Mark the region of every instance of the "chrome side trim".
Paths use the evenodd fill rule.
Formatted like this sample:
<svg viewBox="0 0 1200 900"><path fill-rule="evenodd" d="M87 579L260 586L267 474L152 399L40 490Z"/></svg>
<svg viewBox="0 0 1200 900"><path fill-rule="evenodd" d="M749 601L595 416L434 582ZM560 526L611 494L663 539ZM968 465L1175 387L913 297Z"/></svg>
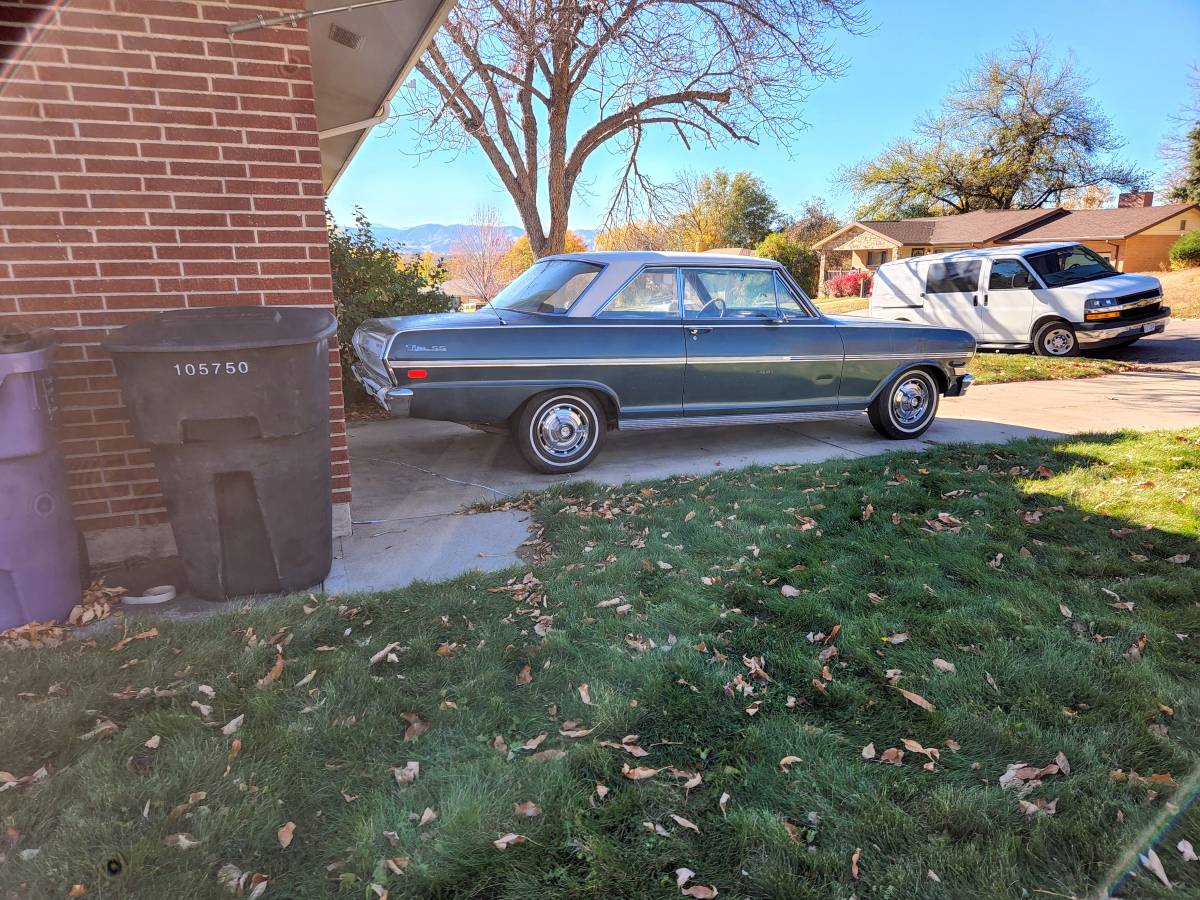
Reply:
<svg viewBox="0 0 1200 900"><path fill-rule="evenodd" d="M853 360L878 360L882 361L935 359L942 360L961 360L970 356L966 352L961 351L952 353L917 354L901 353L852 355L764 356L643 357L516 359L450 360L445 359L386 361L393 371L410 368L439 369L444 368L562 367L575 365L590 366L635 365L726 364Z"/></svg>
<svg viewBox="0 0 1200 900"><path fill-rule="evenodd" d="M862 416L866 410L836 410L809 412L691 416L663 417L640 419L618 419L618 430L640 430L712 426L725 426L763 424L780 424L798 422L850 419Z"/></svg>

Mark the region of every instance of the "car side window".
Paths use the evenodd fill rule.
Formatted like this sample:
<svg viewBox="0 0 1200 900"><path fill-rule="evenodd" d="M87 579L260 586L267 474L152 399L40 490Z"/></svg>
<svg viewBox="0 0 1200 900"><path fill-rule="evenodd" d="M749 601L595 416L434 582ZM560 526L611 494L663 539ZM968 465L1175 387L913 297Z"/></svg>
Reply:
<svg viewBox="0 0 1200 900"><path fill-rule="evenodd" d="M684 268L684 309L687 316L736 318L775 317L778 313L773 272L770 268Z"/></svg>
<svg viewBox="0 0 1200 900"><path fill-rule="evenodd" d="M993 291L1023 289L1032 287L1032 281L1026 268L1019 261L1011 259L998 259L992 261L988 284L988 290Z"/></svg>
<svg viewBox="0 0 1200 900"><path fill-rule="evenodd" d="M775 278L777 297L780 311L785 315L792 318L805 317L811 317L811 313L806 308L787 283L777 272Z"/></svg>
<svg viewBox="0 0 1200 900"><path fill-rule="evenodd" d="M680 315L677 288L677 269L673 268L647 268L640 272L612 298L600 313L600 318L678 319Z"/></svg>
<svg viewBox="0 0 1200 900"><path fill-rule="evenodd" d="M926 293L934 294L955 293L970 293L978 289L982 263L979 259L973 260L947 260L931 262L928 266L926 277Z"/></svg>

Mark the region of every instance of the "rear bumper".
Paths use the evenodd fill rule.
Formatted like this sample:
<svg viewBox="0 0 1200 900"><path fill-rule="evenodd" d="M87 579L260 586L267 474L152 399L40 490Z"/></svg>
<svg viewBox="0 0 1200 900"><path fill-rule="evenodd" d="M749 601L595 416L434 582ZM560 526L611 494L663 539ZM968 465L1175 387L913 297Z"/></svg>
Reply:
<svg viewBox="0 0 1200 900"><path fill-rule="evenodd" d="M1074 326L1077 338L1081 345L1092 345L1102 342L1129 337L1159 333L1165 330L1166 324L1170 317L1170 309L1163 309L1159 314L1137 322L1111 325L1103 322L1078 323Z"/></svg>
<svg viewBox="0 0 1200 900"><path fill-rule="evenodd" d="M386 411L393 415L403 417L410 415L413 390L406 388L401 388L382 383L377 376L360 363L356 362L351 367L352 374L374 400Z"/></svg>
<svg viewBox="0 0 1200 900"><path fill-rule="evenodd" d="M948 397L960 397L966 394L966 393L975 380L973 375L968 374L963 374L952 380L944 395Z"/></svg>

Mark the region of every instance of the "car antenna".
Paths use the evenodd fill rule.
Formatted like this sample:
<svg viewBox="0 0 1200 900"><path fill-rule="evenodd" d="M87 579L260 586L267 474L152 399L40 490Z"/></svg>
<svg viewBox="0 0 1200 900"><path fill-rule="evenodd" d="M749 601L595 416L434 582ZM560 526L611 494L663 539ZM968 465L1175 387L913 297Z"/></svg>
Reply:
<svg viewBox="0 0 1200 900"><path fill-rule="evenodd" d="M507 323L504 319L500 314L498 310L492 303L491 299L487 298L485 301L486 305L491 308L502 325L507 325Z"/></svg>

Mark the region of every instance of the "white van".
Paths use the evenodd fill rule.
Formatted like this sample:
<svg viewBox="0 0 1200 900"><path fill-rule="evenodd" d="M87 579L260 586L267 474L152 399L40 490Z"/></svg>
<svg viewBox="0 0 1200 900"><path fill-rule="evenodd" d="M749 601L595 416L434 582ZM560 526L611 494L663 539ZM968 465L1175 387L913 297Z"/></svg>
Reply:
<svg viewBox="0 0 1200 900"><path fill-rule="evenodd" d="M982 248L906 258L880 264L874 275L868 312L871 317L961 328L974 334L980 348L1033 349L1038 355L1064 357L1078 355L1081 350L1130 345L1144 335L1164 331L1171 309L1163 307L1160 281L1151 276L1118 273L1105 259L1086 246L1069 243L1049 244Z"/></svg>

